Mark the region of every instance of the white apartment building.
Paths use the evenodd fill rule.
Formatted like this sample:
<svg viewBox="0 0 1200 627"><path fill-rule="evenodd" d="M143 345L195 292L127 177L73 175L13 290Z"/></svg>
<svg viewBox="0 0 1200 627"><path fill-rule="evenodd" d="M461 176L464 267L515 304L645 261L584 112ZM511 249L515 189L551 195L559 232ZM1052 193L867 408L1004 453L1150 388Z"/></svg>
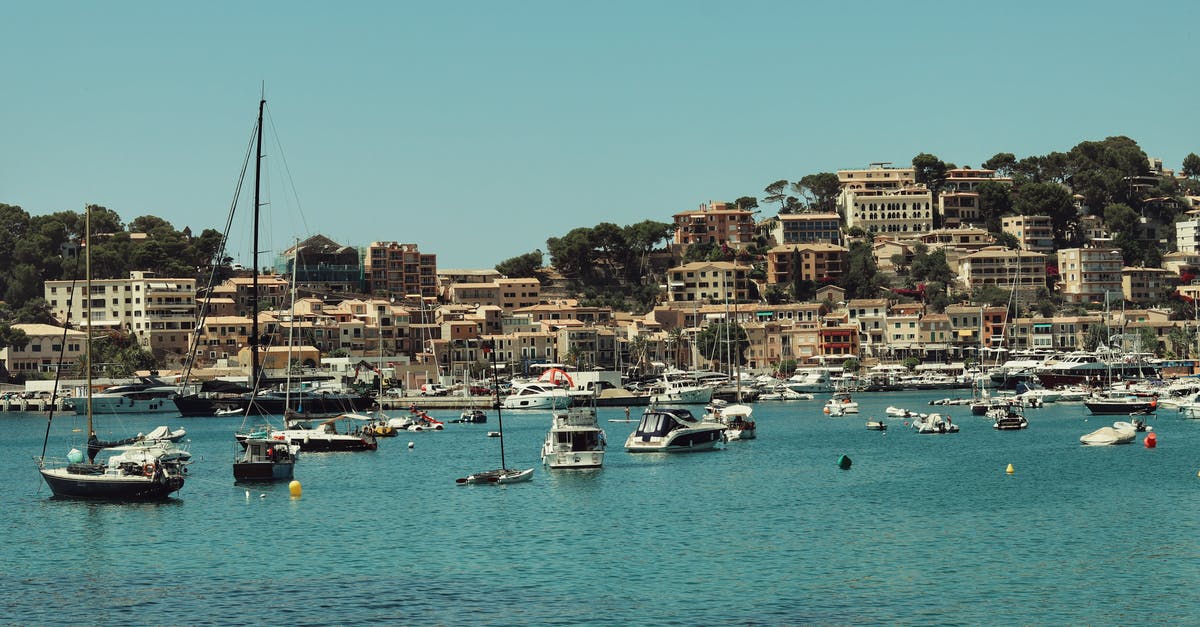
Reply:
<svg viewBox="0 0 1200 627"><path fill-rule="evenodd" d="M1192 218L1192 219L1180 221L1175 223L1176 230L1177 252L1182 253L1200 253L1200 218Z"/></svg>
<svg viewBox="0 0 1200 627"><path fill-rule="evenodd" d="M196 293L195 278L157 278L152 272L132 271L128 279L92 279L90 297L84 298L86 283L82 281L45 281L44 296L52 313L58 320L71 323L75 329L85 327L125 331L136 337L140 345L159 358L169 353L187 354L190 334L196 322Z"/></svg>

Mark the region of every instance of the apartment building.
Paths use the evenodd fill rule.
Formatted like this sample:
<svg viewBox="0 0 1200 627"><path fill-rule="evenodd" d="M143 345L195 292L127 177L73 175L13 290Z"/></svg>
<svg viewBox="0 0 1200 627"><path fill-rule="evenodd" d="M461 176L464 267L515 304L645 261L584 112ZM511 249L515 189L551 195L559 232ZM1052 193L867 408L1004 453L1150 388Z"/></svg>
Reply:
<svg viewBox="0 0 1200 627"><path fill-rule="evenodd" d="M1065 303L1086 303L1103 304L1107 299L1112 300L1112 295L1123 294L1122 281L1123 260L1120 251L1115 248L1106 247L1102 248L1079 248L1065 249L1057 251L1057 258L1059 275L1058 288Z"/></svg>
<svg viewBox="0 0 1200 627"><path fill-rule="evenodd" d="M1011 185L1013 179L1006 177L999 177L994 170L963 168L948 169L938 200L938 209L943 227L956 228L965 225L983 223L977 189L980 184L990 181Z"/></svg>
<svg viewBox="0 0 1200 627"><path fill-rule="evenodd" d="M1022 301L1031 302L1039 289L1046 287L1046 255L1023 250L1012 250L998 246L985 248L962 257L959 263L959 280L972 290L986 286L992 286L1005 290L1017 290Z"/></svg>
<svg viewBox="0 0 1200 627"><path fill-rule="evenodd" d="M727 244L736 248L741 248L753 242L756 226L752 212L723 202L710 202L706 204L701 204L697 210L687 211L674 214L675 233L674 244L685 246L698 243Z"/></svg>
<svg viewBox="0 0 1200 627"><path fill-rule="evenodd" d="M61 360L63 368L69 371L74 369L85 361L85 352L86 332L70 329L65 331L61 327L44 324L17 323L10 325L12 329L24 332L28 341L22 346L10 346L0 349L0 360L11 374L47 373L56 371Z"/></svg>
<svg viewBox="0 0 1200 627"><path fill-rule="evenodd" d="M423 298L437 298L438 292L436 255L421 253L417 244L392 242L373 242L368 246L364 256L364 271L368 291L374 294L384 294L399 297L410 295L419 295Z"/></svg>
<svg viewBox="0 0 1200 627"><path fill-rule="evenodd" d="M181 355L187 353L190 333L195 324L197 312L195 278L159 278L151 272L133 271L126 279L92 279L90 297L84 298L86 283L70 281L45 281L43 295L56 319L69 323L75 328L87 327L112 330L122 330L137 338L139 345L160 359L169 354Z"/></svg>
<svg viewBox="0 0 1200 627"><path fill-rule="evenodd" d="M1054 234L1051 220L1049 216L1032 216L1019 215L1002 217L1001 222L1002 231L1014 235L1023 250L1048 254L1054 252Z"/></svg>
<svg viewBox="0 0 1200 627"><path fill-rule="evenodd" d="M767 284L789 284L796 280L804 280L816 282L824 280L836 280L843 275L848 251L846 247L835 244L823 243L809 243L778 246L768 251L767 258Z"/></svg>
<svg viewBox="0 0 1200 627"><path fill-rule="evenodd" d="M821 243L836 244L842 243L841 218L837 213L803 213L799 214L781 214L774 218L775 223L770 235L777 245Z"/></svg>
<svg viewBox="0 0 1200 627"><path fill-rule="evenodd" d="M750 267L730 262L694 262L671 268L668 272L668 302L735 302L748 300L750 283L749 278Z"/></svg>
<svg viewBox="0 0 1200 627"><path fill-rule="evenodd" d="M1163 299L1168 292L1172 290L1178 282L1178 275L1168 270L1160 268L1132 267L1124 267L1121 271L1122 294L1124 299L1133 303L1146 304L1157 302Z"/></svg>

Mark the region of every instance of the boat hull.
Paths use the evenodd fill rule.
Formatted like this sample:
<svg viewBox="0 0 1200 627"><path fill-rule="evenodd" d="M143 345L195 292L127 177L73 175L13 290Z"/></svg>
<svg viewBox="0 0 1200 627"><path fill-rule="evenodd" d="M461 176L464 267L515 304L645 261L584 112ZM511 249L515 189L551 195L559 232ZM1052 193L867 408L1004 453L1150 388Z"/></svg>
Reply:
<svg viewBox="0 0 1200 627"><path fill-rule="evenodd" d="M565 452L543 453L543 463L552 469L579 469L602 468L605 452L601 450L592 450L590 451L577 451Z"/></svg>
<svg viewBox="0 0 1200 627"><path fill-rule="evenodd" d="M254 416L262 416L267 415L282 416L288 408L286 399L281 398L255 399L252 403L248 397L222 398L209 398L192 395L175 397L174 405L181 415L187 417L200 417L239 413ZM332 416L347 412L363 412L370 411L375 403L370 397L353 395L332 394L330 395L315 395L300 401L300 415L304 417L317 417ZM292 400L293 406L297 402Z"/></svg>
<svg viewBox="0 0 1200 627"><path fill-rule="evenodd" d="M674 432L665 438L658 438L652 437L648 439L636 438L636 433L631 435L627 441L625 447L628 452L694 452L712 450L723 438L724 428L720 429L702 429L686 430L682 433Z"/></svg>
<svg viewBox="0 0 1200 627"><path fill-rule="evenodd" d="M233 464L233 472L235 480L242 481L270 481L289 480L294 477L294 462L283 462L253 461L251 462L238 462Z"/></svg>
<svg viewBox="0 0 1200 627"><path fill-rule="evenodd" d="M92 400L92 413L101 415L114 414L168 413L175 413L178 409L171 398L134 399L126 396L120 396L106 397L94 396ZM75 411L77 415L87 415L87 403L85 398L75 404Z"/></svg>
<svg viewBox="0 0 1200 627"><path fill-rule="evenodd" d="M140 500L159 500L168 498L170 494L182 488L185 480L181 477L156 478L132 475L117 477L109 475L91 475L71 473L65 468L41 469L40 473L56 497L78 499L135 501Z"/></svg>

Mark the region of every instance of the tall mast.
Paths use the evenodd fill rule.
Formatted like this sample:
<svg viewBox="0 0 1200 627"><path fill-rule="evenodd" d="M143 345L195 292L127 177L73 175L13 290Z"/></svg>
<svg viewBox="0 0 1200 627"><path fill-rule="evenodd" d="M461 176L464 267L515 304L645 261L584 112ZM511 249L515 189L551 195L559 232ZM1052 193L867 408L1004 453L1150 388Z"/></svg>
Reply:
<svg viewBox="0 0 1200 627"><path fill-rule="evenodd" d="M90 214L91 208L89 204L85 209L85 298L84 302L87 306L84 311L87 317L87 326L85 340L86 403L87 429L85 437L89 442L93 432L92 387L92 362L91 339L92 330L91 325L92 318L91 311L91 285L90 252L91 248L90 235Z"/></svg>
<svg viewBox="0 0 1200 627"><path fill-rule="evenodd" d="M259 335L258 320L259 314L258 259L260 191L263 123L263 114L265 99L260 99L257 122L254 204L253 211L252 265L252 314L251 335L249 343L251 350L251 360L250 385L251 389L257 389L260 372L259 353ZM293 264L293 275L295 272L295 264Z"/></svg>

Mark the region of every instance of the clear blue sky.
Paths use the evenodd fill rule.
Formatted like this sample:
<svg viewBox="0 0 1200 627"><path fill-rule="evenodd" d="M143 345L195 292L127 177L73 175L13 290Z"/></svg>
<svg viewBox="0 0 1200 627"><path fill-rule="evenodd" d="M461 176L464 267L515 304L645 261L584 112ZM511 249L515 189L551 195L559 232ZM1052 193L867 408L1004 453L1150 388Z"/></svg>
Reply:
<svg viewBox="0 0 1200 627"><path fill-rule="evenodd" d="M1113 135L1128 135L1172 169L1199 146L1194 58L1200 2L813 2L719 1L509 2L7 2L0 5L0 53L4 58L0 113L0 201L40 214L101 203L128 220L151 213L182 227L222 229L264 81L268 103L269 210L264 250L280 250L296 238L321 233L350 246L383 239L417 243L445 268L489 267L579 226L659 220L707 201L758 195L769 182L884 161L904 164L923 151L959 165L976 165L998 152L1037 156ZM295 188L288 182L271 129L275 130ZM247 252L246 227L231 242Z"/></svg>

